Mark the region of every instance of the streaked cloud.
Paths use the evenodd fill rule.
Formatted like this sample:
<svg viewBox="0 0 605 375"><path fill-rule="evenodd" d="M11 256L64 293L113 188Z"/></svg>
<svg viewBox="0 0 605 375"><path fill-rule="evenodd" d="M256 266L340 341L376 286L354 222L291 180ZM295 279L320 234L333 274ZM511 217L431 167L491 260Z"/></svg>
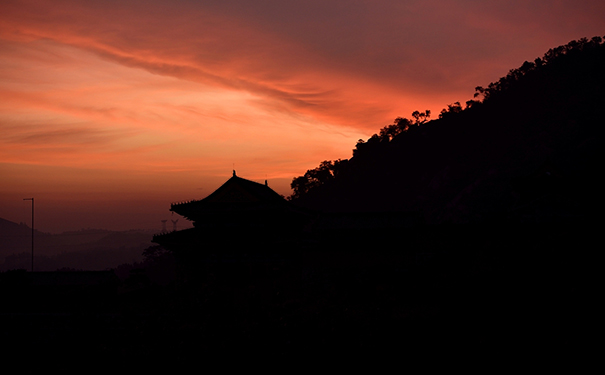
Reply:
<svg viewBox="0 0 605 375"><path fill-rule="evenodd" d="M281 179L281 192L287 194L287 181L323 160L349 157L357 138L366 138L398 116L408 116L414 110L430 109L435 114L449 103L471 99L475 85L486 85L512 69L543 54L547 49L582 37L602 34L605 29L605 3L598 1L478 1L474 0L324 1L287 2L272 0L144 1L4 0L0 4L0 163L5 166L0 186L5 191L28 191L28 183L18 184L18 168L34 168L49 190L60 185L69 194L99 186L115 195L127 191L146 191L147 176L173 180L173 184L193 194L213 190L210 182L184 188L191 182L186 175L215 183L229 174L234 163L244 177ZM72 188L59 183L84 170L97 170ZM116 178L102 180L109 170ZM58 181L55 168L63 168Z"/></svg>

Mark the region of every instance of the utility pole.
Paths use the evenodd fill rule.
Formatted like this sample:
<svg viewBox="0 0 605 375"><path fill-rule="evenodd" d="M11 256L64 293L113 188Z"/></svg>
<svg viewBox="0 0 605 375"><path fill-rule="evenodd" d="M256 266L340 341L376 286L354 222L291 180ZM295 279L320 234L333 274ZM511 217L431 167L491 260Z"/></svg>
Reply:
<svg viewBox="0 0 605 375"><path fill-rule="evenodd" d="M31 228L32 232L31 243L31 253L32 251L31 260L31 270L33 273L34 269L34 199L33 197L31 198L25 198L22 200L31 200L32 204L32 221Z"/></svg>

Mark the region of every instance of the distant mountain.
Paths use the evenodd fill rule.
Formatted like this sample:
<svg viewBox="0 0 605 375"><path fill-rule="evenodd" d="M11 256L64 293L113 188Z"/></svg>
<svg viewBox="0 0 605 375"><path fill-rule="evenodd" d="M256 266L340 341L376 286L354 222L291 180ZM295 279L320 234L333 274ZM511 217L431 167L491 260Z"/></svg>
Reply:
<svg viewBox="0 0 605 375"><path fill-rule="evenodd" d="M14 252L31 251L31 240L32 232L30 227L23 223L18 224L4 219L0 218L0 255ZM51 235L50 234L41 232L35 229L34 232L36 239L45 238Z"/></svg>
<svg viewBox="0 0 605 375"><path fill-rule="evenodd" d="M549 50L544 56L510 71L506 76L484 88L477 87L476 99L468 101L464 107L459 103L450 104L434 121L421 121L423 114L412 114L416 121L399 118L366 141L359 141L350 160L325 161L317 168L293 180L293 203L325 211L402 211L419 213L428 223L450 222L455 223L479 222L496 219L517 222L561 222L598 217L602 206L602 163L604 159L605 99L605 45L600 37L589 39L583 39Z"/></svg>
<svg viewBox="0 0 605 375"><path fill-rule="evenodd" d="M67 232L59 234L49 234L35 230L35 249L34 264L35 270L44 271L52 271L65 268L88 270L101 270L115 267L121 264L142 261L142 251L151 245L151 234L145 231L115 231L91 229ZM0 218L0 271L15 269L31 269L31 228L24 224L19 224Z"/></svg>

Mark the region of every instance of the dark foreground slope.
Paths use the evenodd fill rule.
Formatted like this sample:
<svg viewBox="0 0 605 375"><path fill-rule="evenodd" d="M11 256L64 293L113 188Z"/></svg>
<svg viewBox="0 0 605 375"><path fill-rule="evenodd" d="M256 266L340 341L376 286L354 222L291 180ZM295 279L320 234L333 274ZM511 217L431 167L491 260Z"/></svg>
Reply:
<svg viewBox="0 0 605 375"><path fill-rule="evenodd" d="M567 361L583 365L575 359L594 355L597 347L590 343L596 329L598 295L595 291L599 272L589 272L591 243L587 241L588 228L560 228L555 236L549 231L530 235L520 248L516 238L498 237L486 230L479 234L457 228L403 233L407 245L394 251L354 251L342 247L328 252L302 251L299 257L259 260L226 259L183 265L172 284L153 283L150 268L169 267L169 259L157 258L158 264L133 272L112 289L73 285L51 287L28 283L27 273L7 272L0 274L0 316L3 320L4 354L23 371L53 368L70 373L90 368L98 371L180 369L186 371L196 364L234 366L269 360L271 367L286 358L294 358L286 366L309 364L328 358L346 367L367 360L411 366L437 366L448 362L451 355L466 366L478 366L485 360L490 366L545 365ZM562 246L566 251L553 254L552 246Z"/></svg>

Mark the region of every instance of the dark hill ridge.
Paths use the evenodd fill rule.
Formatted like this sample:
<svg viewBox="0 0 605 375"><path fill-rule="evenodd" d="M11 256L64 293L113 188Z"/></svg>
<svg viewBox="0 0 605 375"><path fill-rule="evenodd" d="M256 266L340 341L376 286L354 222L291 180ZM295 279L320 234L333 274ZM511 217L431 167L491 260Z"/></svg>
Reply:
<svg viewBox="0 0 605 375"><path fill-rule="evenodd" d="M602 202L600 195L603 185L599 176L602 170L605 96L605 45L599 36L590 40L584 39L548 51L543 58L527 62L487 88L477 87L478 100L468 101L465 109L457 102L442 112L439 119L413 126L407 126L405 131L390 137L382 133L358 144L351 159L334 162L322 179L309 178L309 185L315 185L297 196L296 186L294 202L307 207L328 211L399 211L418 212L430 223L450 222L457 223L482 221L495 218L518 222L555 222L594 218ZM322 166L304 176L315 176Z"/></svg>

